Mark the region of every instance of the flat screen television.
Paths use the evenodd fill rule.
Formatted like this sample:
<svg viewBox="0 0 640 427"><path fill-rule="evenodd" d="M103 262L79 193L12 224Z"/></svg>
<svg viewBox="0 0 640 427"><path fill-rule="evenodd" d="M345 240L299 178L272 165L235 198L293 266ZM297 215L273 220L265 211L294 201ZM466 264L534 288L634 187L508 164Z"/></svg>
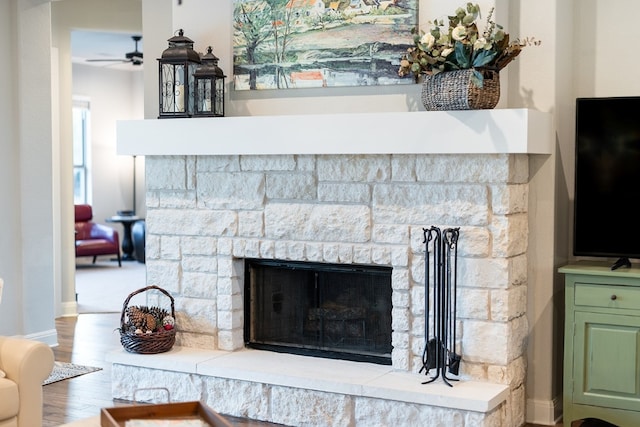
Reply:
<svg viewBox="0 0 640 427"><path fill-rule="evenodd" d="M574 207L574 256L618 258L611 268L630 267L630 258L640 258L640 214L636 207L640 199L640 97L576 98L575 190Z"/></svg>

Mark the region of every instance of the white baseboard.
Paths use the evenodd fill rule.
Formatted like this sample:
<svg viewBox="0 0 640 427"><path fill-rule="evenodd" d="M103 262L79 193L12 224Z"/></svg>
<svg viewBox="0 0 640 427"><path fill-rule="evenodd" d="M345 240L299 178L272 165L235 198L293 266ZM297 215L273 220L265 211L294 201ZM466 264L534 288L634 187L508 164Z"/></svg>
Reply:
<svg viewBox="0 0 640 427"><path fill-rule="evenodd" d="M527 399L526 406L526 422L531 424L548 425L553 426L558 422L562 416L562 397L560 396L550 400L541 400Z"/></svg>
<svg viewBox="0 0 640 427"><path fill-rule="evenodd" d="M58 346L57 333L56 328L49 330L27 335L23 338L42 342L50 346Z"/></svg>

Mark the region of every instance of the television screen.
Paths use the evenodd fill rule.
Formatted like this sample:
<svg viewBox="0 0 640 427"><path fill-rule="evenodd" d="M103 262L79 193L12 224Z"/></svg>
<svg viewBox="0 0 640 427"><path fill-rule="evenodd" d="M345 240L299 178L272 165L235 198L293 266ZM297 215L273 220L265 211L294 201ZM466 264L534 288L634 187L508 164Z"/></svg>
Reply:
<svg viewBox="0 0 640 427"><path fill-rule="evenodd" d="M635 207L640 199L640 97L615 97L613 98L577 98L576 103L576 146L574 220L574 255L617 258L624 264L628 264L628 258L640 258L640 216Z"/></svg>

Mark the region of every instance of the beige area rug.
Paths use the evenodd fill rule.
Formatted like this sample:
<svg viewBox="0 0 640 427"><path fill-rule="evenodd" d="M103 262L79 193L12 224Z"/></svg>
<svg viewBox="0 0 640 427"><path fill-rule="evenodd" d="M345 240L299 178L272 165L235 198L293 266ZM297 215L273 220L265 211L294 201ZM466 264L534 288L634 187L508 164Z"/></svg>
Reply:
<svg viewBox="0 0 640 427"><path fill-rule="evenodd" d="M50 375L43 383L43 385L47 385L56 382L72 378L97 371L102 370L102 368L75 364L55 361L53 369Z"/></svg>
<svg viewBox="0 0 640 427"><path fill-rule="evenodd" d="M146 286L146 270L145 265L136 261L122 261L122 267L118 267L117 261L111 261L107 258L101 260L99 257L95 265L91 263L91 258L76 259L76 289L78 308L78 313L101 313L116 312L121 313L126 299L134 292ZM128 305L138 304L145 299L145 293L134 295Z"/></svg>

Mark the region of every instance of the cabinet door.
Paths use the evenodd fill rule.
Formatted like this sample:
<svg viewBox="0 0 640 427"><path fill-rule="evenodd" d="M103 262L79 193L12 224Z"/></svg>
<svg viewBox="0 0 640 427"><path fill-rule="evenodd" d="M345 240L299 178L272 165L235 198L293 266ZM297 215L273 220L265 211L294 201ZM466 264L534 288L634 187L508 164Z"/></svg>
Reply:
<svg viewBox="0 0 640 427"><path fill-rule="evenodd" d="M637 410L640 406L640 317L583 312L577 311L575 315L574 368L574 402L579 403L620 409Z"/></svg>

